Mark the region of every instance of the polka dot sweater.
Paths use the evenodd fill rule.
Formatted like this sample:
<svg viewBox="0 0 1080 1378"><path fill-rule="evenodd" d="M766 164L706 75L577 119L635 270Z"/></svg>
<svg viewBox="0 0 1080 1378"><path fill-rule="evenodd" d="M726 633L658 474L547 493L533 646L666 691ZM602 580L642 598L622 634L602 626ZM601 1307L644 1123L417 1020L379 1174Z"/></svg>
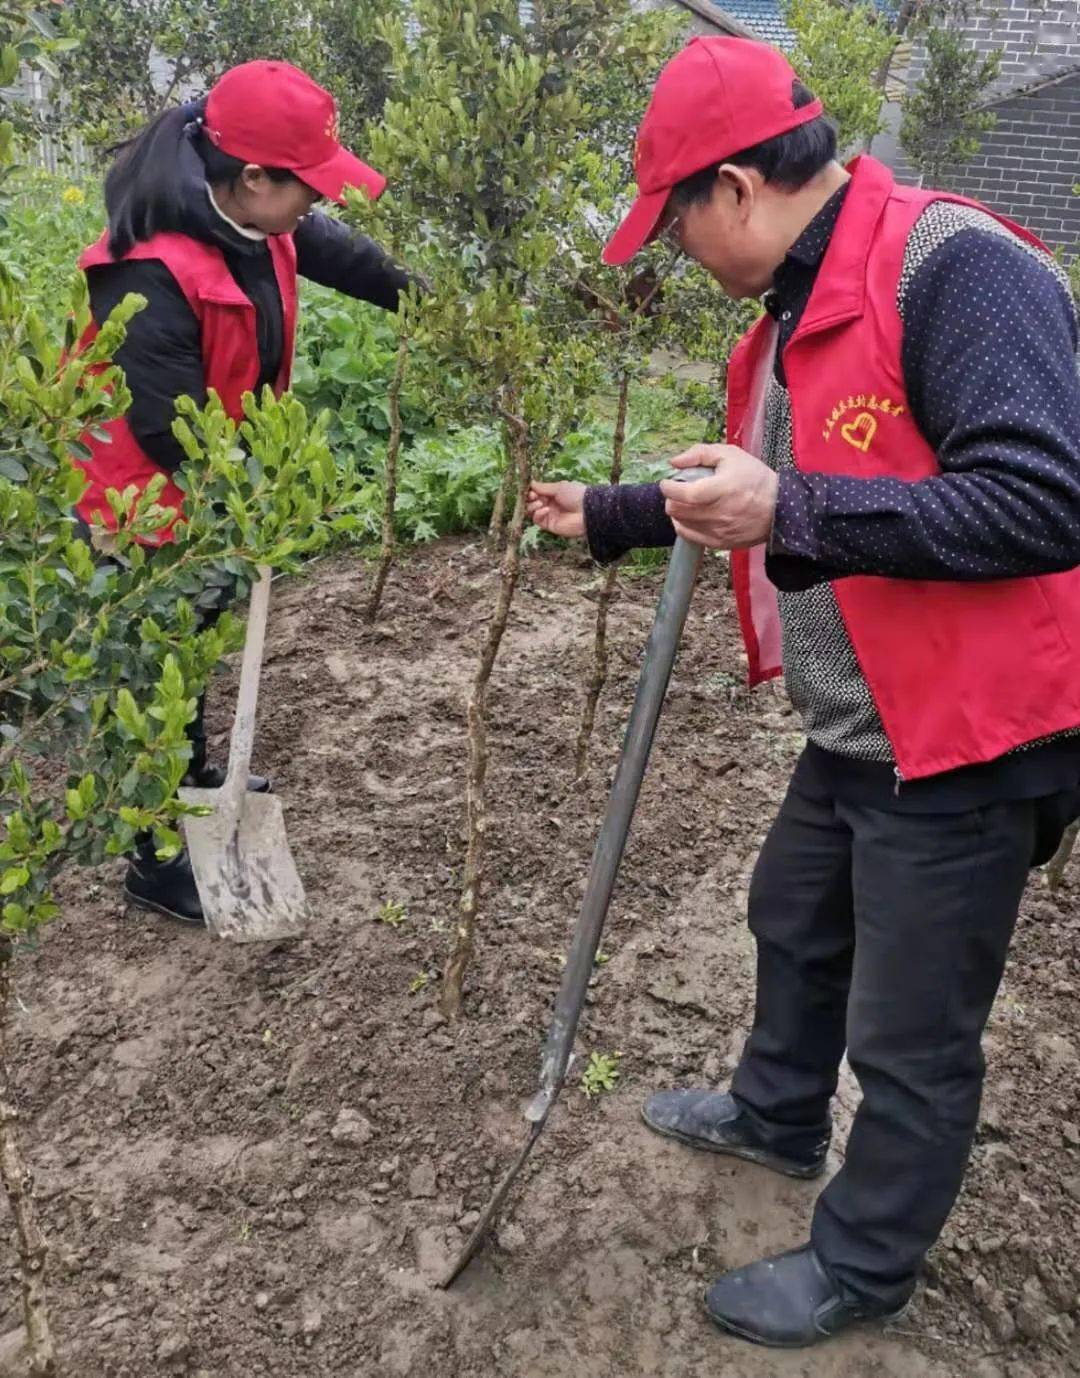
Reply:
<svg viewBox="0 0 1080 1378"><path fill-rule="evenodd" d="M917 483L801 473L793 464L791 415L781 352L802 318L846 193L846 187L814 219L778 270L766 305L778 322L781 347L766 403L764 458L780 475L779 499L767 570L780 592L786 684L813 746L848 766L863 795L892 794L892 752L841 618L830 580L866 572L900 578L981 580L1067 569L1080 563L1080 383L1077 322L1063 271L1040 251L1023 244L984 212L943 202L930 205L909 238L897 301L904 326L902 361L912 416L937 453L943 473ZM914 800L950 792L959 802L1048 792L1080 782L1080 746L1073 742L1024 753L1025 762L965 770L904 790ZM590 489L586 501L587 535L594 556L608 561L635 545L668 544L675 538L656 485Z"/></svg>

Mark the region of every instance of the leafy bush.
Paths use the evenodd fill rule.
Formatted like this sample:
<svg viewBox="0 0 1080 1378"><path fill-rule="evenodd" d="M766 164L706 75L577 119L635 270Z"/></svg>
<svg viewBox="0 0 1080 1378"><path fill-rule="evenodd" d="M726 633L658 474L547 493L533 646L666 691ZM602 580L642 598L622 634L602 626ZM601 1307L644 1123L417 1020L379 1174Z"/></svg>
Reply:
<svg viewBox="0 0 1080 1378"><path fill-rule="evenodd" d="M926 185L946 186L946 172L966 163L978 153L981 135L993 128L997 115L982 106L989 88L997 78L1001 64L1001 50L982 52L968 45L961 34L951 29L930 25L923 30L927 61L918 81L908 88L903 103L899 142L910 161L922 175Z"/></svg>
<svg viewBox="0 0 1080 1378"><path fill-rule="evenodd" d="M499 435L489 428L473 427L446 435L430 435L419 438L402 459L395 516L397 536L408 542L421 542L482 527L490 515L501 479L502 451ZM383 453L373 453L373 474L364 484L354 508L351 538L364 543L377 539L382 522Z"/></svg>
<svg viewBox="0 0 1080 1378"><path fill-rule="evenodd" d="M374 444L388 436L391 424L387 396L399 342L392 317L377 307L345 298L328 290L305 283L293 385L294 393L313 416L326 409L330 414L328 438L335 452L352 456L362 463L371 457ZM406 442L432 423L432 410L406 388L402 401L403 434Z"/></svg>
<svg viewBox="0 0 1080 1378"><path fill-rule="evenodd" d="M823 101L827 112L838 126L841 153L850 152L883 129L882 109L883 93L877 76L893 52L897 42L887 18L871 3L836 4L829 0L791 0L785 13L797 40L792 62L803 82Z"/></svg>
<svg viewBox="0 0 1080 1378"><path fill-rule="evenodd" d="M104 213L99 192L70 184L66 179L45 172L21 169L9 182L10 201L5 205L0 227L0 258L27 305L37 309L45 320L58 326L68 312L72 281L77 271L77 260L82 249L99 237L104 223Z"/></svg>
<svg viewBox="0 0 1080 1378"><path fill-rule="evenodd" d="M486 528L503 475L504 443L499 431L492 427L476 426L446 433L430 433L419 436L402 456L396 512L397 535L408 542L422 542L454 534ZM654 385L635 388L627 430L625 482L649 482L662 476L677 445L663 441L681 433L682 443L692 443L695 423L680 407L672 390ZM596 418L587 421L568 435L545 469L545 478L577 480L591 484L606 483L611 462L614 421ZM378 536L381 521L382 451L371 450L372 476L364 485L356 505L354 539L372 540ZM527 546L535 546L541 534L533 528L526 538ZM663 450L656 454L658 436Z"/></svg>

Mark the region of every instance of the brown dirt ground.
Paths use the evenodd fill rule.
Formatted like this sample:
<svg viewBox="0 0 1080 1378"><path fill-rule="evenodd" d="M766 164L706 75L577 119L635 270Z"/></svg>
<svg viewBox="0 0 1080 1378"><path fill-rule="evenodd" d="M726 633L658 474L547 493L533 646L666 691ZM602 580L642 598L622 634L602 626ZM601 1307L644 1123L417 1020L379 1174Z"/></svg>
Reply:
<svg viewBox="0 0 1080 1378"><path fill-rule="evenodd" d="M310 935L293 947L230 950L204 935L123 911L116 870L73 879L65 918L22 965L17 1067L44 1217L54 1248L52 1302L69 1374L85 1378L144 1378L148 1375L505 1378L1048 1378L1078 1373L1080 1177L1080 921L1075 888L1052 900L1034 879L987 1040L991 1074L971 1174L912 1313L889 1334L863 1332L807 1354L759 1352L712 1330L699 1303L710 1274L803 1240L816 1188L657 1140L639 1123L638 1104L652 1086L724 1081L752 1008L752 962L743 914L749 870L799 745L798 724L777 691L745 694L721 563L711 559L697 595L610 921L579 1049L622 1052L618 1091L592 1102L569 1086L495 1243L449 1294L430 1286L524 1134L519 1110L534 1089L538 1054L659 587L657 577L624 577L612 621L617 648L588 789L568 793L570 755L590 641L596 573L574 552L530 560L491 696L490 878L466 1020L455 1034L435 1014L436 979L454 912L462 852L463 698L494 580L481 549L449 541L414 553L392 579L382 620L373 632L361 620L367 573L353 558L328 561L276 592L257 756L274 774L315 913ZM15 1284L0 1315L0 1375L21 1373ZM398 929L373 920L385 901L401 903L409 916ZM232 683L217 689L214 723L222 746ZM849 1078L839 1099L842 1122L857 1098Z"/></svg>

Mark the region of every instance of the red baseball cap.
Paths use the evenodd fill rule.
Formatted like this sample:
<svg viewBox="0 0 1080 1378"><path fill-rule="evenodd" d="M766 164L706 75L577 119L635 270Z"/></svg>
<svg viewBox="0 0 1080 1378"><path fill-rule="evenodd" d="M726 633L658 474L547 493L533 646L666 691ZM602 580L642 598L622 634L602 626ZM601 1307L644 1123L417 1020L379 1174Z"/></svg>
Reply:
<svg viewBox="0 0 1080 1378"><path fill-rule="evenodd" d="M637 136L634 156L639 196L603 253L604 263L624 265L655 235L673 186L681 180L706 167L813 120L824 112L820 100L796 109L793 102L794 70L782 52L763 43L739 38L713 36L696 38L666 65L659 78Z"/></svg>
<svg viewBox="0 0 1080 1378"><path fill-rule="evenodd" d="M362 188L374 201L386 187L386 178L339 144L337 106L332 96L299 68L280 61L255 60L228 70L211 90L207 99L204 128L207 135L224 154L265 167L286 169L318 193L342 204L346 186Z"/></svg>

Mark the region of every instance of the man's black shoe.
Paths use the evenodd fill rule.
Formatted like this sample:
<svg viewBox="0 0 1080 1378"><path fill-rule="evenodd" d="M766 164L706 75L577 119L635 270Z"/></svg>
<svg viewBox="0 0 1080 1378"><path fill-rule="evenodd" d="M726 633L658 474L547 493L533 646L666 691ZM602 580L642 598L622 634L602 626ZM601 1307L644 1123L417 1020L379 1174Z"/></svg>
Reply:
<svg viewBox="0 0 1080 1378"><path fill-rule="evenodd" d="M131 903L141 909L156 913L195 926L204 926L204 917L190 862L186 852L171 860L162 862L156 859L151 846L141 846L136 856L130 863L124 885L124 893Z"/></svg>
<svg viewBox="0 0 1080 1378"><path fill-rule="evenodd" d="M794 1157L778 1153L764 1144L747 1116L730 1094L703 1090L676 1090L654 1093L642 1109L646 1125L658 1133L700 1150L734 1156L754 1162L787 1176L803 1179L814 1179L824 1170L829 1140L828 1135L807 1157Z"/></svg>
<svg viewBox="0 0 1080 1378"><path fill-rule="evenodd" d="M226 777L226 769L211 765L203 765L187 773L183 781L185 786L211 790L223 788ZM268 778L253 774L248 777L247 791L254 793L272 793L272 783Z"/></svg>
<svg viewBox="0 0 1080 1378"><path fill-rule="evenodd" d="M781 1348L800 1348L815 1344L860 1323L894 1321L902 1315L908 1304L888 1312L844 1300L811 1245L723 1274L706 1293L705 1306L712 1320L725 1331L757 1344Z"/></svg>

